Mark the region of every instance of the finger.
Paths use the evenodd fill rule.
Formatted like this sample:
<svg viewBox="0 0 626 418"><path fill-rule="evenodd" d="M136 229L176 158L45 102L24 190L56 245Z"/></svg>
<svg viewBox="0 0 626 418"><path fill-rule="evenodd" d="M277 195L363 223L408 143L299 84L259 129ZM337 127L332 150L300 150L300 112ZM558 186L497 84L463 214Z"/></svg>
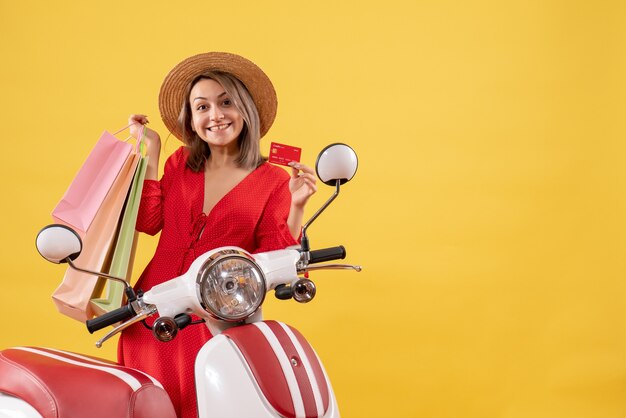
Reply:
<svg viewBox="0 0 626 418"><path fill-rule="evenodd" d="M306 179L310 181L315 184L317 182L317 178L315 175L308 173L300 173L299 176L301 178Z"/></svg>
<svg viewBox="0 0 626 418"><path fill-rule="evenodd" d="M312 174L314 173L314 170L308 166L295 161L292 161L287 164L291 167L294 168L295 168L301 171Z"/></svg>
<svg viewBox="0 0 626 418"><path fill-rule="evenodd" d="M302 164L298 163L298 167L301 171L309 174L313 174L315 173L314 169L304 164Z"/></svg>
<svg viewBox="0 0 626 418"><path fill-rule="evenodd" d="M317 186L312 182L306 179L305 178L305 182L309 187L312 192L311 194L317 192Z"/></svg>
<svg viewBox="0 0 626 418"><path fill-rule="evenodd" d="M132 114L129 118L129 123L132 124L137 123L143 125L149 122L146 115L140 114Z"/></svg>
<svg viewBox="0 0 626 418"><path fill-rule="evenodd" d="M317 191L317 187L314 183L307 179L303 179L301 183L299 184L298 189L300 189L304 190L304 188L308 189L311 195Z"/></svg>

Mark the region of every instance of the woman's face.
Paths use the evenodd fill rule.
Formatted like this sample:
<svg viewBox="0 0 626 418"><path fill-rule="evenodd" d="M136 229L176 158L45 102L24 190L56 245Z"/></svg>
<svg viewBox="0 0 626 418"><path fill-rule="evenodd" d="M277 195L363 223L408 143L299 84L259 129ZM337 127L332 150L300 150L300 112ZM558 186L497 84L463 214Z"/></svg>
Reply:
<svg viewBox="0 0 626 418"><path fill-rule="evenodd" d="M192 128L198 135L202 139L212 147L226 147L234 149L238 148L237 140L243 128L244 123L243 118L222 86L216 81L212 79L201 79L192 87L189 98L192 117Z"/></svg>

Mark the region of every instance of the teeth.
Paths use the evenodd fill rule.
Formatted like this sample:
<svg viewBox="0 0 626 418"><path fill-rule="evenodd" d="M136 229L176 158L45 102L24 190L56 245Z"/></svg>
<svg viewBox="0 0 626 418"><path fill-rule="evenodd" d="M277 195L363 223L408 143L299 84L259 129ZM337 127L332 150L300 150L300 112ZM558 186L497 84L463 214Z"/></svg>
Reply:
<svg viewBox="0 0 626 418"><path fill-rule="evenodd" d="M221 125L215 126L209 128L209 130L213 132L215 131L222 130L226 129L229 125L230 124L225 124Z"/></svg>

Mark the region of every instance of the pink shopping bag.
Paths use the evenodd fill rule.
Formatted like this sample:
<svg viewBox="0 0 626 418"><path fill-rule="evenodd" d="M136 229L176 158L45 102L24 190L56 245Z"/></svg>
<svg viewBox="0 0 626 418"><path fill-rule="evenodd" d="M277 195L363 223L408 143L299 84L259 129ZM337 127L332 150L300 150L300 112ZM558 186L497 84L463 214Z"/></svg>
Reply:
<svg viewBox="0 0 626 418"><path fill-rule="evenodd" d="M114 180L112 187L105 197L100 208L95 215L92 225L82 238L83 248L81 254L75 261L76 265L87 270L97 271L108 271L116 244L117 234L122 216L125 202L140 158L138 154L132 152L124 162L119 174ZM99 289L103 284L97 276L67 268L62 284L54 292L52 297L60 313L82 322L94 316L94 311L90 301L94 293L99 293Z"/></svg>
<svg viewBox="0 0 626 418"><path fill-rule="evenodd" d="M105 131L91 152L61 200L53 211L52 216L57 222L64 223L74 228L80 233L84 233L88 230L111 187L133 149L133 144L121 141L111 134Z"/></svg>

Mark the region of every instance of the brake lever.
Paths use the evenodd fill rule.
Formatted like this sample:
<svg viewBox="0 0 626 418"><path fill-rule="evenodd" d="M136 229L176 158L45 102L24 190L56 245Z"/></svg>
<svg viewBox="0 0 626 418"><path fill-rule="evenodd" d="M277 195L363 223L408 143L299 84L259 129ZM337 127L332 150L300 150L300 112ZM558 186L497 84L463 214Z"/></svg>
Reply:
<svg viewBox="0 0 626 418"><path fill-rule="evenodd" d="M134 317L127 321L120 324L107 333L104 337L97 341L95 344L97 348L101 348L102 344L118 333L122 331L132 325L143 320L157 312L156 306L151 306L140 314Z"/></svg>
<svg viewBox="0 0 626 418"><path fill-rule="evenodd" d="M362 267L359 265L337 264L319 264L317 265L309 265L305 267L298 268L298 273L301 273L310 271L327 269L330 270L354 270L358 272L362 271Z"/></svg>

